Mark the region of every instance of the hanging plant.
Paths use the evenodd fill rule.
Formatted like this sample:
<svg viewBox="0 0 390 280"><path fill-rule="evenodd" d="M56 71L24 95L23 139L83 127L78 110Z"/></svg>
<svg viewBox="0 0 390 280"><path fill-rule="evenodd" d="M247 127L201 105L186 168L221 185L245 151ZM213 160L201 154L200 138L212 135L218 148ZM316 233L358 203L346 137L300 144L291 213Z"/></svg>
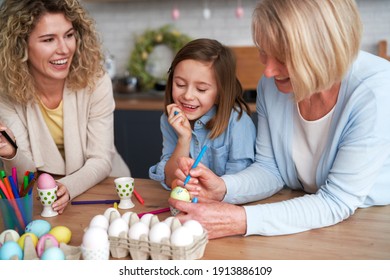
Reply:
<svg viewBox="0 0 390 280"><path fill-rule="evenodd" d="M165 25L158 29L149 29L135 39L136 42L130 58L128 69L132 76L137 76L141 80L142 88L145 89L152 89L157 81L162 79L158 79L146 71L146 66L149 56L157 45L165 45L171 49L174 55L187 43L192 39L189 36L182 34L178 31L173 29L171 25ZM166 77L164 78L166 82Z"/></svg>

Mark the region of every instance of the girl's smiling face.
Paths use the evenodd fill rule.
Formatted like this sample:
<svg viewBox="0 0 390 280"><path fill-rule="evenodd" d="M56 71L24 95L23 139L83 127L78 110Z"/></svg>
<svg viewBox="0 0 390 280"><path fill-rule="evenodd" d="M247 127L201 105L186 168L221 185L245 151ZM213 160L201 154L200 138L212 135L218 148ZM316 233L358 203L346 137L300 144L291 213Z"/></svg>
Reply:
<svg viewBox="0 0 390 280"><path fill-rule="evenodd" d="M28 60L32 75L34 76L38 83L49 80L65 80L68 75L73 56L76 49L76 44L75 31L71 22L61 13L55 14L47 13L42 16L28 38Z"/></svg>
<svg viewBox="0 0 390 280"><path fill-rule="evenodd" d="M210 110L216 102L218 94L217 86L212 64L189 59L182 61L176 65L174 71L172 89L172 96L174 101L185 114L190 121L194 121L200 118Z"/></svg>

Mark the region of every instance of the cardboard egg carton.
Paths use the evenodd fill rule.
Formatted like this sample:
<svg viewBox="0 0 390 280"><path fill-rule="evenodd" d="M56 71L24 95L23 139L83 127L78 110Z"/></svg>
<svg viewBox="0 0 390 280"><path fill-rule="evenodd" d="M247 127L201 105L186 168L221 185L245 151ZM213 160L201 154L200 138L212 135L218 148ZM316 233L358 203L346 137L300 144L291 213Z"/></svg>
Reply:
<svg viewBox="0 0 390 280"><path fill-rule="evenodd" d="M23 260L37 260L41 259L38 256L35 246L31 237L30 236L26 236L24 242L23 256ZM65 260L79 260L81 256L81 250L79 246L71 246L61 242L59 248L63 251L65 256ZM14 240L11 234L7 233L5 236L5 242L9 241L13 241L17 242L17 240ZM47 249L54 246L50 240L45 240L44 248ZM17 260L18 258L19 257L15 256L11 259Z"/></svg>
<svg viewBox="0 0 390 280"><path fill-rule="evenodd" d="M206 231L203 231L203 234L199 237L194 237L194 242L186 246L176 246L170 243L169 238L163 238L160 243L151 242L146 234L142 234L139 240L129 238L125 232L120 233L118 237L109 236L110 250L111 256L115 258L122 258L130 255L133 260L146 260L150 259L155 260L189 260L200 259L203 255L208 240ZM177 218L173 218L171 225L171 232L182 225ZM140 221L136 213L132 213L130 217L129 228L135 223ZM151 219L149 229L155 224L159 222L158 217L154 215ZM116 213L111 213L110 218L110 222L114 219L118 217Z"/></svg>

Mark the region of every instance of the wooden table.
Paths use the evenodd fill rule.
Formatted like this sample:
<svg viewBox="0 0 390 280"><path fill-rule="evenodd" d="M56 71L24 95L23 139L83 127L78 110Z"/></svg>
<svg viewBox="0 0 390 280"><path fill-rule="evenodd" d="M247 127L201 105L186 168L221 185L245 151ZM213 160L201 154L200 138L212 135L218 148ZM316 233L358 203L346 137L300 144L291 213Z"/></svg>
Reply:
<svg viewBox="0 0 390 280"><path fill-rule="evenodd" d="M357 210L353 216L337 225L296 234L270 237L260 236L252 236L246 237L238 236L209 240L205 250L203 258L208 260L239 259L253 260L257 259L280 260L292 259L303 260L349 259L353 260L362 259L390 259L390 206L383 206ZM52 226L60 225L67 226L72 232L71 245L77 246L81 244L84 229L87 228L92 217L98 214L103 214L106 209L113 205L69 205L63 214L52 218L42 218L40 214L42 207L39 202L34 201L34 219L44 219L50 222ZM167 202L169 192L163 189L158 182L147 179L135 179L135 187L145 201L145 205L141 205L133 196L135 207L129 210L117 209L122 213L130 211L139 213L164 208L169 206ZM113 178L108 178L74 200L94 200L117 199ZM279 201L302 195L302 192L284 190L268 199L258 202L263 203ZM170 212L157 215L161 221L170 215Z"/></svg>

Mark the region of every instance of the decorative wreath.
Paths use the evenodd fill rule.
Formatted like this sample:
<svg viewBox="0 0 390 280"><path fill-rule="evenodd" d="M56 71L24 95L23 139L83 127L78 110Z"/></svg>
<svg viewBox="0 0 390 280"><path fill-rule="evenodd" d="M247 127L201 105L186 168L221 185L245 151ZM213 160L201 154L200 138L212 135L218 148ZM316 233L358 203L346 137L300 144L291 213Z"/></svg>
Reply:
<svg viewBox="0 0 390 280"><path fill-rule="evenodd" d="M133 51L132 51L128 69L131 75L136 76L139 78L143 89L152 89L157 81L157 79L149 74L145 69L147 61L149 56L152 52L155 47L160 44L164 44L170 48L173 52L175 54L187 43L192 39L189 36L182 34L176 30L175 30L169 25L165 25L158 29L152 30L148 29L141 35L136 38L136 43Z"/></svg>

